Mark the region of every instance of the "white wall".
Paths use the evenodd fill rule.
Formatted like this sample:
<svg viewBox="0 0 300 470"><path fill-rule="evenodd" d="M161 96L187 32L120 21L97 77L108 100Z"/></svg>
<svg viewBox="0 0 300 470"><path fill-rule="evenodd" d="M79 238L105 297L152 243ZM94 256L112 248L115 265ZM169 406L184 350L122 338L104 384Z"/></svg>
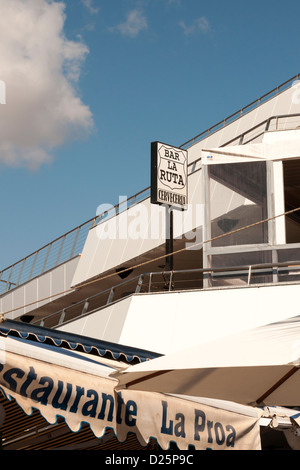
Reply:
<svg viewBox="0 0 300 470"><path fill-rule="evenodd" d="M120 339L128 313L129 312L133 297L131 296L120 301L105 307L95 312L66 324L57 328L57 330L72 333L97 339L100 339L118 344L120 344Z"/></svg>
<svg viewBox="0 0 300 470"><path fill-rule="evenodd" d="M164 354L184 349L202 343L241 331L284 319L300 314L300 306L298 301L299 285L279 285L255 287L216 289L198 291L134 295L119 302L66 325L58 329L120 344L152 351Z"/></svg>
<svg viewBox="0 0 300 470"><path fill-rule="evenodd" d="M54 300L62 295L60 293L70 289L71 282L80 257L76 257L71 260L20 286L4 294L0 299L0 304L1 312L4 313L13 309L15 311L6 315L8 319L14 319L37 308ZM22 306L32 303L33 301L33 304L27 307ZM49 299L43 301L42 299L50 297Z"/></svg>

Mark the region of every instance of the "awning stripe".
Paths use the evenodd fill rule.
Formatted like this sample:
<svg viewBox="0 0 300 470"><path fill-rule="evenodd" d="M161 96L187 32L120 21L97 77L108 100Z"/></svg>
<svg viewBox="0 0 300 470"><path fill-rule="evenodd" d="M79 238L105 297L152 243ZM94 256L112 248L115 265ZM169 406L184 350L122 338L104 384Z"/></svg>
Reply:
<svg viewBox="0 0 300 470"><path fill-rule="evenodd" d="M126 441L129 433L134 433L142 446L146 446L152 438L156 439L162 449L167 450L171 442L175 442L180 450L187 450L191 444L197 450L211 449L222 450L261 450L259 423L262 413L259 409L255 414L252 407L245 413L245 406L242 413L204 404L199 400L147 392L118 389L118 382L108 370L114 371L114 367L105 367L100 363L106 358L99 358L96 364L88 363L81 356L85 353L70 351L66 354L63 348L58 348L53 345L33 343L27 339L1 336L2 354L0 362L0 389L7 399L13 398L29 417L36 408L48 423L53 424L57 423L59 417L63 418L71 431L75 433L79 432L83 423L88 423L93 434L98 438L102 438L108 428L112 429L120 442Z"/></svg>
<svg viewBox="0 0 300 470"><path fill-rule="evenodd" d="M17 336L23 339L29 339L43 343L49 343L59 347L63 346L68 347L73 350L82 350L87 353L95 352L102 356L111 355L116 360L124 360L129 363L136 362L142 362L162 356L160 354L153 352L130 347L96 339L51 329L7 319L2 323L0 323L0 335L11 336Z"/></svg>

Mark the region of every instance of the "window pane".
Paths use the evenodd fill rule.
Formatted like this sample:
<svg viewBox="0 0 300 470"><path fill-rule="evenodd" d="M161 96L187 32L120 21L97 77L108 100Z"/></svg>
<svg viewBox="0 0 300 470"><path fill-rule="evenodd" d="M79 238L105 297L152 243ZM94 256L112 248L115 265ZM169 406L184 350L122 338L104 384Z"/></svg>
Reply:
<svg viewBox="0 0 300 470"><path fill-rule="evenodd" d="M278 263L287 263L292 262L289 266L279 268L278 272L279 272L278 278L280 282L300 282L300 248L295 248L292 249L277 250Z"/></svg>
<svg viewBox="0 0 300 470"><path fill-rule="evenodd" d="M284 180L284 187L285 207L285 211L288 211L296 209L300 206L300 160L296 159L296 160L283 160ZM286 243L300 243L300 211L296 211L286 216Z"/></svg>
<svg viewBox="0 0 300 470"><path fill-rule="evenodd" d="M247 229L234 233L230 233L248 225L253 224L267 218L267 203L266 162L245 162L245 163L209 165L210 187L210 206L211 228L211 238L222 237L212 241L212 246L228 246L246 244L266 243L268 240L268 227L266 222Z"/></svg>
<svg viewBox="0 0 300 470"><path fill-rule="evenodd" d="M273 279L272 273L272 269L269 267L257 269L254 265L270 264L272 257L272 251L255 251L251 252L232 253L213 255L211 257L211 268L225 268L214 272L211 276L211 286L222 286L239 285L267 283L271 283ZM237 267L245 268L247 269L239 269ZM249 266L252 266L249 273ZM226 268L231 268L231 270L226 270ZM232 268L237 268L233 270Z"/></svg>

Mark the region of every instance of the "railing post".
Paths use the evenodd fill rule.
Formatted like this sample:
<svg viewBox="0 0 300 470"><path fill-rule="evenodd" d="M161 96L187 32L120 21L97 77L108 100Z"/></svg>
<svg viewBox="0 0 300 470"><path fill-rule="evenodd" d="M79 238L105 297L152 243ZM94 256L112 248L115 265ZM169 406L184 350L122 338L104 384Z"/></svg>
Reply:
<svg viewBox="0 0 300 470"><path fill-rule="evenodd" d="M169 287L169 291L173 290L172 289L172 285L173 273L173 269L170 274Z"/></svg>
<svg viewBox="0 0 300 470"><path fill-rule="evenodd" d="M81 313L81 315L83 315L87 312L89 305L89 301L86 300L84 304L83 309Z"/></svg>
<svg viewBox="0 0 300 470"><path fill-rule="evenodd" d="M2 280L3 272L5 271L1 271L0 276L0 282L1 280L0 284L1 284L0 290L0 294L2 294L2 289L1 287L3 286L4 293L6 291L4 290L5 288L3 283L5 283L5 287L6 285L5 281Z"/></svg>
<svg viewBox="0 0 300 470"><path fill-rule="evenodd" d="M8 278L6 282L6 286L4 291L5 293L8 289L9 291L9 286L11 285L10 281L12 274L14 266L15 265L13 265L10 270L10 273Z"/></svg>
<svg viewBox="0 0 300 470"><path fill-rule="evenodd" d="M64 241L66 236L65 234L62 238L62 239L58 255L56 261L55 265L56 267L59 263L60 258L62 250L64 243Z"/></svg>
<svg viewBox="0 0 300 470"><path fill-rule="evenodd" d="M44 271L45 271L48 259L52 244L50 243L48 246L47 252L45 256L44 262L42 270L42 273L44 273Z"/></svg>
<svg viewBox="0 0 300 470"><path fill-rule="evenodd" d="M139 293L141 291L141 287L143 283L143 275L140 275L137 286L135 292L135 293Z"/></svg>
<svg viewBox="0 0 300 470"><path fill-rule="evenodd" d="M252 267L253 266L249 265L248 272L248 285L250 285L251 281L251 275Z"/></svg>
<svg viewBox="0 0 300 470"><path fill-rule="evenodd" d="M114 288L111 288L108 299L106 304L108 305L109 304L112 302L114 295Z"/></svg>
<svg viewBox="0 0 300 470"><path fill-rule="evenodd" d="M63 322L65 318L65 309L63 309L60 316L59 320L58 325L61 325Z"/></svg>
<svg viewBox="0 0 300 470"><path fill-rule="evenodd" d="M21 278L25 263L27 258L24 258L21 266L18 278L16 282L16 286L18 286L20 282Z"/></svg>
<svg viewBox="0 0 300 470"><path fill-rule="evenodd" d="M72 248L70 255L70 258L72 258L74 253L78 238L81 227L77 227L79 228L76 231L76 236L75 236Z"/></svg>
<svg viewBox="0 0 300 470"><path fill-rule="evenodd" d="M149 276L149 279L148 292L151 292L151 288L152 276L152 271Z"/></svg>
<svg viewBox="0 0 300 470"><path fill-rule="evenodd" d="M34 269L36 261L38 254L38 250L35 254L31 269L28 279L29 280L31 279Z"/></svg>

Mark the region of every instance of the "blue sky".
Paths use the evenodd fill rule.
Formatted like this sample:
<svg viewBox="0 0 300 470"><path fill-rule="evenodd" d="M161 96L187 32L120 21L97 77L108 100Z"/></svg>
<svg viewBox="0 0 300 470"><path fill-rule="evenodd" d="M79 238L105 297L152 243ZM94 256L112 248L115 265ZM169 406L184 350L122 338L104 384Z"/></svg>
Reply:
<svg viewBox="0 0 300 470"><path fill-rule="evenodd" d="M150 142L159 140L178 146L300 72L299 61L299 31L300 3L294 0L284 2L265 0L247 2L234 0L66 0L62 3L43 0L0 0L0 80L5 81L7 92L6 104L0 104L0 133L1 229L0 233L1 251L0 264L3 269L95 215L98 205L105 203L116 204L121 195L130 196L150 185ZM43 23L49 26L49 36L38 26L43 11ZM12 5L18 9L18 27ZM49 10L52 3L58 3L60 8ZM1 28L1 20L7 27L7 34ZM64 47L64 55L60 54L59 47ZM30 22L37 27L29 28Z"/></svg>

